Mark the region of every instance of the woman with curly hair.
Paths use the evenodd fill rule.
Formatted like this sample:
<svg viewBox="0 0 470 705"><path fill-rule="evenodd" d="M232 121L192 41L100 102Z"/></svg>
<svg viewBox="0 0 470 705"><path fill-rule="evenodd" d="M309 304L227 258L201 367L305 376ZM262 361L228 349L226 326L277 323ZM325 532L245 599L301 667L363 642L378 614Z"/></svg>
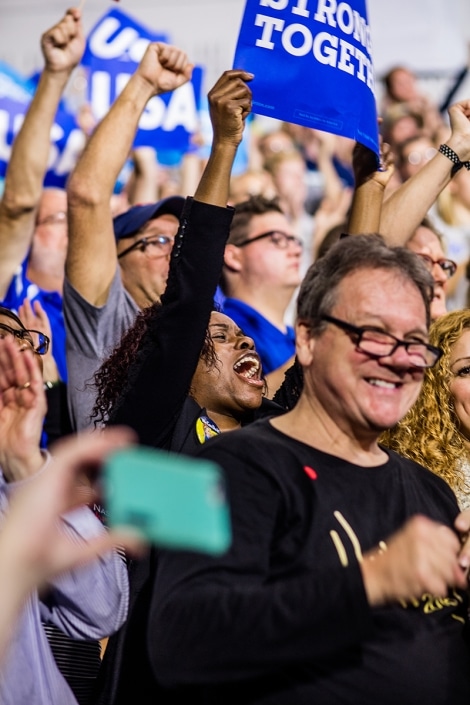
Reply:
<svg viewBox="0 0 470 705"><path fill-rule="evenodd" d="M222 431L231 430L250 420L263 401L264 382L261 378L261 364L252 339L245 336L229 317L213 309L213 299L222 268L225 246L234 210L226 207L231 168L251 102L251 93L245 82L251 76L242 71L226 71L209 94L214 133L214 142L210 157L194 197L186 200L172 253L167 287L160 301L138 315L136 322L95 376L97 396L93 414L96 423L125 424L136 431L142 444L178 452L193 453L202 442Z"/></svg>
<svg viewBox="0 0 470 705"><path fill-rule="evenodd" d="M142 311L133 326L95 376L98 391L94 411L95 422L130 426L135 430L142 444L179 453L192 454L211 436L234 429L251 420L260 407L281 411L279 406L263 398L264 382L261 377L261 364L251 338L246 337L228 316L213 310L214 295L223 265L224 250L234 210L226 207L232 163L251 102L251 94L245 82L250 76L241 70L226 71L209 94L214 140L210 157L194 197L186 200L171 257L168 281L161 301ZM157 702L167 705L170 700L159 688L152 673L147 654L148 609L158 564L158 551L153 548L147 557L130 564L130 600L128 621L117 635L113 635L108 644L94 701L95 705L119 705L134 701L138 687L140 705Z"/></svg>
<svg viewBox="0 0 470 705"><path fill-rule="evenodd" d="M397 426L384 434L382 442L399 453L427 467L445 480L455 492L461 509L470 508L470 310L460 310L446 314L433 323L430 330L430 343L442 349L443 355L434 367L427 369L420 395L416 403Z"/></svg>

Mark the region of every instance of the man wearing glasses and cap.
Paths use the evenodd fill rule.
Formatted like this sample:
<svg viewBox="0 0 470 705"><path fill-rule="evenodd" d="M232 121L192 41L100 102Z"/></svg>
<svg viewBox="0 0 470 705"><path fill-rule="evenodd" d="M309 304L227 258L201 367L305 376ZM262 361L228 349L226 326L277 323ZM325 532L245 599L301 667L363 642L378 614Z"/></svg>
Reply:
<svg viewBox="0 0 470 705"><path fill-rule="evenodd" d="M149 99L158 94L176 89L190 79L192 70L185 53L174 47L162 44L150 44L137 70L91 137L69 181L67 192L69 205L69 241L64 289L64 313L67 333L66 346L69 375L69 406L74 427L79 430L91 425L90 415L95 396L89 386L95 372L120 340L123 333L132 325L139 310L158 301L165 289L171 253L184 203L183 197L175 196L150 205L137 205L112 220L110 202L116 180L131 148L141 115Z"/></svg>

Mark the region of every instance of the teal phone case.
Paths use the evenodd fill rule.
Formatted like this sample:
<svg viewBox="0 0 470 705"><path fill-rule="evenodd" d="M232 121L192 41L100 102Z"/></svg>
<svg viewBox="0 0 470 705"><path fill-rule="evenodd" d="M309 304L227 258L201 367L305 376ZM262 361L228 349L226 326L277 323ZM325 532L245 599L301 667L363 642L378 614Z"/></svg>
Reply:
<svg viewBox="0 0 470 705"><path fill-rule="evenodd" d="M138 530L151 542L166 548L201 551L213 554L223 553L229 548L231 540L230 515L221 470L215 463L143 447L134 447L111 454L104 467L104 486L105 502L110 526L130 526Z"/></svg>

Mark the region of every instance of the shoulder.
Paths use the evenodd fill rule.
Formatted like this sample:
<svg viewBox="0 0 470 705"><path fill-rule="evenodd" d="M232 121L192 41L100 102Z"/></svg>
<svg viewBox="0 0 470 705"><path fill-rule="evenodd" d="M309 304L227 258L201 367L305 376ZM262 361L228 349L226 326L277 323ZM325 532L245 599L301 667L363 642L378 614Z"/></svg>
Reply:
<svg viewBox="0 0 470 705"><path fill-rule="evenodd" d="M229 297L225 297L223 304L223 312L233 317L232 314L236 314L238 317L242 317L247 319L247 320L260 318L260 314L254 309L250 306L241 300L235 298Z"/></svg>
<svg viewBox="0 0 470 705"><path fill-rule="evenodd" d="M137 305L125 288L121 279L121 269L118 267L111 284L107 300L102 306L95 306L85 299L70 282L66 276L64 280L64 289L63 294L64 308L75 312L82 311L88 316L90 315L101 318L105 316L109 313L113 318L117 315L119 319L128 319L128 323L132 322L139 309Z"/></svg>
<svg viewBox="0 0 470 705"><path fill-rule="evenodd" d="M210 458L219 464L229 472L240 474L262 473L284 484L285 469L292 466L300 452L297 443L292 439L276 430L271 424L268 418L255 421L242 429L221 434L207 442L199 452L198 455Z"/></svg>
<svg viewBox="0 0 470 705"><path fill-rule="evenodd" d="M447 483L430 469L400 455L394 451L388 448L383 448L389 456L391 462L400 473L403 484L408 485L415 484L422 492L426 492L431 496L435 496L444 497L453 504L457 502L453 491Z"/></svg>

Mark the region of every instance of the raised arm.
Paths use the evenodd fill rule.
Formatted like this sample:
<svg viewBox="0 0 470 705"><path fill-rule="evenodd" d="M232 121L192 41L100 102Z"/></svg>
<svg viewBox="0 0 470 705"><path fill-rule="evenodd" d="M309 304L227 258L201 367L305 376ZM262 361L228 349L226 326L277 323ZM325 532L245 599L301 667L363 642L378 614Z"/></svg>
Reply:
<svg viewBox="0 0 470 705"><path fill-rule="evenodd" d="M390 245L404 245L415 231L439 194L450 181L452 177L453 162L439 151L420 171L401 185L383 204L380 226L380 232ZM470 100L465 100L450 107L448 112L450 120L451 133L446 143L457 155L461 162L470 161Z"/></svg>
<svg viewBox="0 0 470 705"><path fill-rule="evenodd" d="M117 267L117 257L110 205L110 201L116 179L131 149L138 123L147 103L152 97L178 88L190 79L193 69L184 52L177 48L160 43L151 43L147 49L139 66L109 111L91 137L69 181L67 190L69 202L69 245L66 266L67 277L72 285L89 303L98 306L106 302L109 289Z"/></svg>
<svg viewBox="0 0 470 705"><path fill-rule="evenodd" d="M173 250L167 287L162 299L162 308L150 319L148 332L141 344L141 354L128 371L126 386L119 402L112 415L112 422L129 425L136 430L142 443L157 446L172 428L177 411L187 394L200 354L213 304L213 299L222 268L225 244L228 237L233 211L227 208L230 175L237 148L242 138L246 118L251 109L251 92L246 83L253 75L239 70L230 70L223 74L209 93L210 114L213 127L213 142L210 157L193 199L188 199L184 209L179 230Z"/></svg>
<svg viewBox="0 0 470 705"><path fill-rule="evenodd" d="M85 42L79 9L69 9L61 21L42 35L41 44L45 65L37 89L26 114L21 128L14 142L8 167L3 198L0 204L0 297L4 296L14 272L27 254L34 231L35 218L40 200L50 147L50 133L61 96L72 71L79 62L83 53Z"/></svg>
<svg viewBox="0 0 470 705"><path fill-rule="evenodd" d="M246 118L251 110L251 92L246 85L246 81L250 81L254 76L249 73L235 69L224 72L217 82L208 94L211 121L213 129L213 141L209 159L194 196L195 200L226 208L229 192L231 172L237 149L242 139Z"/></svg>
<svg viewBox="0 0 470 705"><path fill-rule="evenodd" d="M380 229L381 216L385 189L394 171L392 154L388 144L381 144L381 166L378 170L375 153L359 143L356 143L353 154L353 165L355 184L348 222L347 233L352 234L367 234L378 233Z"/></svg>

